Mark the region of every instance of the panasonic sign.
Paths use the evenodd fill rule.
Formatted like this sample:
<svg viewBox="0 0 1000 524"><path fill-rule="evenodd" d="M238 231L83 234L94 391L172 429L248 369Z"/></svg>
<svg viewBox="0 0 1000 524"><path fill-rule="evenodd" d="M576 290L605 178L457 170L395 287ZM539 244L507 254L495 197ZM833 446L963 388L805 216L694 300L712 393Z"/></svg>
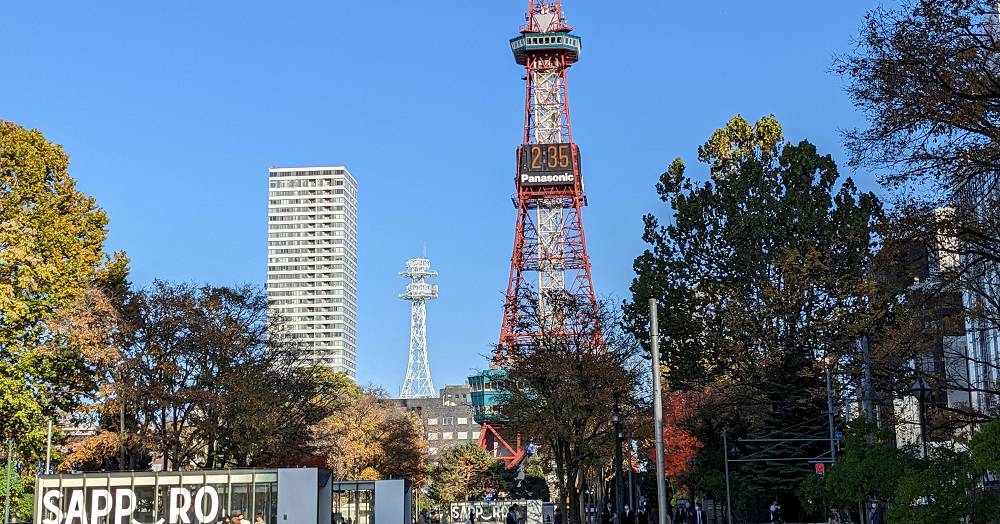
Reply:
<svg viewBox="0 0 1000 524"><path fill-rule="evenodd" d="M520 182L522 186L572 184L575 180L575 174L571 173L551 174L544 174L534 175L521 173L520 177Z"/></svg>
<svg viewBox="0 0 1000 524"><path fill-rule="evenodd" d="M220 511L219 494L213 486L206 485L193 492L185 487L170 487L167 503L167 519L161 518L152 523L140 522L134 519L133 515L138 507L138 497L131 488L91 489L85 494L84 489L71 489L63 491L56 489L45 491L42 498L43 511L41 524L191 524L195 522L205 524L216 521ZM64 504L61 498L68 497Z"/></svg>

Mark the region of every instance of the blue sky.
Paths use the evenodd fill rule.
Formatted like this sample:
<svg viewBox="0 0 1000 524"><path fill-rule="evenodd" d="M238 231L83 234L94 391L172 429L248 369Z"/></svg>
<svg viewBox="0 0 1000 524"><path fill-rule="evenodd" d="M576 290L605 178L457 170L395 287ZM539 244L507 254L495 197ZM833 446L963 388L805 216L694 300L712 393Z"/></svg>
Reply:
<svg viewBox="0 0 1000 524"><path fill-rule="evenodd" d="M405 374L409 329L409 304L396 298L406 284L397 274L424 246L439 274L440 298L428 304L430 365L436 387L459 382L482 366L498 336L513 240L515 211L511 204L516 148L522 135L524 83L507 44L524 20L527 1L420 2L410 1L17 2L0 3L4 40L0 61L0 117L43 132L66 149L80 189L95 197L111 217L108 248L129 253L134 283L147 286L154 278L222 284L265 281L268 166L346 165L359 181L359 383L374 382L397 394ZM652 212L666 218L667 207L656 199L653 184L675 156L694 166L696 147L736 113L750 120L774 113L792 142L806 138L841 163L846 159L838 130L865 124L843 92L843 80L828 72L832 55L849 51L865 14L877 1L806 2L781 0L692 2L564 0L564 12L583 42L580 62L569 71L569 91L574 137L580 145L589 204L583 215L597 294L620 300L629 296L633 259L643 250L641 215ZM867 173L852 174L863 190L877 188Z"/></svg>

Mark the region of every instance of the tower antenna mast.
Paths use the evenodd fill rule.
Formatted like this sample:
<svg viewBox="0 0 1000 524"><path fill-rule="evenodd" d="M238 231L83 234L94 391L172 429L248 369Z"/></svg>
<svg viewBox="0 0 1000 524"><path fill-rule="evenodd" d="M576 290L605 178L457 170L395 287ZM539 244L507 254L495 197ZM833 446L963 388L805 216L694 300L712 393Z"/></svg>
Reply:
<svg viewBox="0 0 1000 524"><path fill-rule="evenodd" d="M426 283L425 279L436 277L438 272L430 269L430 260L426 258L414 258L406 262L407 269L399 273L401 277L411 279L411 283L406 286L406 293L399 295L400 299L411 301L411 331L407 372L400 398L406 399L415 398L431 398L436 396L429 368L426 335L426 308L425 301L438 298L438 286Z"/></svg>

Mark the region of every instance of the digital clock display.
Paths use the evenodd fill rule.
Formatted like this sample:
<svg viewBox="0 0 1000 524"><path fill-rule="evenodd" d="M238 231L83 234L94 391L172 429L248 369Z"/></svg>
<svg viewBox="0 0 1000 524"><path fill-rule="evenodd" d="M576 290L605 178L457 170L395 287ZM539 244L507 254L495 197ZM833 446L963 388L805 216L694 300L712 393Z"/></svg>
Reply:
<svg viewBox="0 0 1000 524"><path fill-rule="evenodd" d="M553 144L528 144L520 146L519 185L524 186L540 186L573 185L576 181L579 152L575 144L567 143L555 143Z"/></svg>

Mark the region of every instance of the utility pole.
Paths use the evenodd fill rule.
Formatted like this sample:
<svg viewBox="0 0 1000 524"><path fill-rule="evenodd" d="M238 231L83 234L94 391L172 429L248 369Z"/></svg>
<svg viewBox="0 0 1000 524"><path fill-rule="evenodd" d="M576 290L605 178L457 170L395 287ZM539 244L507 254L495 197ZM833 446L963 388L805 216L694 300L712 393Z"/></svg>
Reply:
<svg viewBox="0 0 1000 524"><path fill-rule="evenodd" d="M870 424L875 422L872 398L870 351L867 337L862 337L860 343L862 347L864 374L862 386L862 406L866 416L866 421Z"/></svg>
<svg viewBox="0 0 1000 524"><path fill-rule="evenodd" d="M656 299L650 297L649 301L650 317L650 331L652 362L654 413L654 429L655 433L658 515L658 524L667 524L665 471L664 460L663 425L661 375L659 354L658 335L657 304Z"/></svg>
<svg viewBox="0 0 1000 524"><path fill-rule="evenodd" d="M125 436L126 438L125 429L125 410L124 401L123 397L120 401L120 430L119 434L120 440L120 452L119 471L125 471Z"/></svg>
<svg viewBox="0 0 1000 524"><path fill-rule="evenodd" d="M52 436L52 421L50 417L47 423L47 435L46 458L44 474L50 474L51 452Z"/></svg>
<svg viewBox="0 0 1000 524"><path fill-rule="evenodd" d="M12 472L11 470L13 454L13 439L9 437L6 440L7 445L6 470L5 497L3 524L6 524L10 522L10 491Z"/></svg>
<svg viewBox="0 0 1000 524"><path fill-rule="evenodd" d="M829 435L830 441L831 465L836 464L836 455L835 438L834 423L833 406L832 397L831 378L828 361L826 372L826 380L828 407Z"/></svg>
<svg viewBox="0 0 1000 524"><path fill-rule="evenodd" d="M634 435L630 434L630 438L628 440L628 457L629 461L628 474L629 498L629 504L630 508L633 512L638 510L635 501L635 486L633 480L633 465L634 461L632 445L634 439Z"/></svg>
<svg viewBox="0 0 1000 524"><path fill-rule="evenodd" d="M623 524L624 484L622 462L623 458L622 449L622 423L616 394L615 399L614 411L612 417L615 434L615 455L614 453L616 484L615 488L616 502L616 524Z"/></svg>
<svg viewBox="0 0 1000 524"><path fill-rule="evenodd" d="M729 465L729 460L728 453L729 453L727 437L727 430L723 428L723 433L724 449L726 486L727 506L727 520L728 524L732 524L732 516L731 501L730 488Z"/></svg>

